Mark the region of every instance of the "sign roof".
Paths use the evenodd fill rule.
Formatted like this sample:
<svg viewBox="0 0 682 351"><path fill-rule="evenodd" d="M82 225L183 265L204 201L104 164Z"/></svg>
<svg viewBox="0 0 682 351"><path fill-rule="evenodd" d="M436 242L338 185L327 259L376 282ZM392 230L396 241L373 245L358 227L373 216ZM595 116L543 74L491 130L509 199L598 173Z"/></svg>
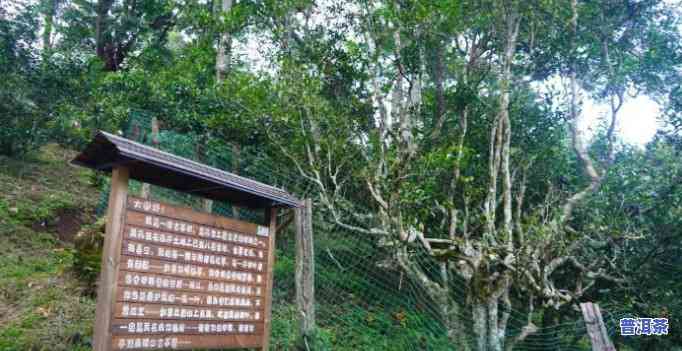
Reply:
<svg viewBox="0 0 682 351"><path fill-rule="evenodd" d="M74 159L72 163L93 169L101 170L109 172L117 165L124 165L130 169L130 178L144 182L219 201L226 201L240 206L252 208L263 208L275 206L294 207L300 206L300 201L292 195L281 189L250 179L196 162L125 138L101 131L99 131L85 150Z"/></svg>

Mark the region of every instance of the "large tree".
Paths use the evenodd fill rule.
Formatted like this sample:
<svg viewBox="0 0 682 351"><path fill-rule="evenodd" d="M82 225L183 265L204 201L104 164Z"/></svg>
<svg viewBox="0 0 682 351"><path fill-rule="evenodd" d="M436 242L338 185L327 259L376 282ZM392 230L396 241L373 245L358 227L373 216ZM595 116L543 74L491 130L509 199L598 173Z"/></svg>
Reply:
<svg viewBox="0 0 682 351"><path fill-rule="evenodd" d="M637 175L638 187L659 194L653 200L625 191L629 161L664 174L678 174L673 161L678 154L679 137L657 142L644 154L619 150L616 131L623 103L633 94L644 93L667 102L667 112L672 128L680 128L680 54L677 16L665 1L522 1L518 0L376 1L250 1L172 2L112 0L45 0L7 21L0 7L0 70L7 83L0 88L0 112L9 117L0 139L0 153L15 153L17 146L28 150L56 113L78 123L64 123L68 131L101 128L117 130L133 110L142 109L163 121L163 128L188 135L174 150L210 162L226 148L214 147L220 138L258 146L264 151L286 155L277 165L284 174L294 169L313 190L321 214L343 231L371 239L378 269L391 269L409 277L419 295L429 298L452 343L462 349L491 350L511 349L542 327L556 326L582 299L599 299L597 287L632 296L628 280L644 277L631 269L622 249L639 240L630 229L652 234L635 251L638 262L651 265L653 255L675 256L676 222L667 216L678 211L676 182L649 182ZM579 127L586 96L609 107L595 142L590 144ZM238 55L240 45L257 39L264 69L256 70ZM663 302L676 286L672 284L650 294ZM622 192L633 209L612 210ZM652 213L650 220L639 222L628 211ZM27 142L15 143L26 129L34 130ZM43 18L42 46L36 28L42 27L36 18ZM641 201L652 201L645 209L634 209ZM473 321L474 335L467 333L467 321Z"/></svg>
<svg viewBox="0 0 682 351"><path fill-rule="evenodd" d="M341 95L329 94L326 87L340 71L329 67L325 60L299 62L282 68L280 93L298 105L280 109L280 123L271 128L275 142L282 139L281 150L296 165L301 175L317 187L320 203L337 225L358 234L376 237L377 243L392 252L393 265L407 274L435 304L451 339L463 349L494 350L509 349L537 330L533 313L537 306L560 309L574 305L600 280L617 287L626 283L626 276L615 266L618 250L596 251L590 247L602 247L609 234L586 230L576 216L576 209L599 190L614 160L615 127L628 89L646 77L670 74L675 62L652 66L650 58L659 48L646 37L662 31L659 20L667 15L661 2L524 2L502 1L351 2L336 16L352 20L353 27L328 25L311 29L308 20L289 25L301 53L314 53L322 49L324 60L338 59L340 51L356 59L354 66L363 70L354 76L363 89L355 98L374 107L371 113L351 108L358 103ZM610 106L602 146L592 154L580 128L582 99L587 93ZM512 335L508 329L512 309L528 311L527 324ZM475 340L469 343L462 327L469 317L474 321ZM538 87L546 88L558 80L560 88L543 95ZM466 297L454 296L457 284L465 284ZM652 91L661 88L661 80L646 79ZM336 36L344 39L328 47L325 41ZM308 5L323 13L330 10Z"/></svg>

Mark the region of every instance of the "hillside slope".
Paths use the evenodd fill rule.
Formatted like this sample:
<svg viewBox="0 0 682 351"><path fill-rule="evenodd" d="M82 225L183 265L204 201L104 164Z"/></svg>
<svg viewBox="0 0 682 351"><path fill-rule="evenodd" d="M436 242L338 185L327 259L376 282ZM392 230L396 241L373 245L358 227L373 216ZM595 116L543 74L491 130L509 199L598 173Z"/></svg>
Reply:
<svg viewBox="0 0 682 351"><path fill-rule="evenodd" d="M22 161L0 157L0 247L4 249L0 259L0 351L90 351L95 312L95 286L100 258L103 221L97 221L94 210L99 204L101 193L92 172L69 164L75 153L50 144ZM325 253L317 259L318 328L308 347L315 350L358 350L387 351L411 349L450 350L446 335L435 330L439 324L415 309L406 308L405 296L390 286L376 286L378 278L367 272L372 268L357 263L358 269L346 269ZM271 350L290 350L301 349L294 298L295 255L292 227L278 237L275 277ZM319 248L334 246L335 258L348 256L348 263L360 248L356 241L328 241L320 231Z"/></svg>
<svg viewBox="0 0 682 351"><path fill-rule="evenodd" d="M22 161L0 157L0 246L3 250L0 260L0 351L31 350L88 350L95 307L94 298L84 293L87 289L77 278L72 269L74 260L73 238L83 224L90 223L94 220L94 209L99 199L99 191L89 184L90 172L68 164L74 153L50 144Z"/></svg>

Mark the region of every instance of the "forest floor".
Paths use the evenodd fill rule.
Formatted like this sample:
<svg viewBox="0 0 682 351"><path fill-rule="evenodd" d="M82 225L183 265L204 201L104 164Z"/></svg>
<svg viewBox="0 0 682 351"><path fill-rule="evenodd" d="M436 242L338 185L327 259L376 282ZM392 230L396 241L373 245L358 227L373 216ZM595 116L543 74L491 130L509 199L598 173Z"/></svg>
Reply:
<svg viewBox="0 0 682 351"><path fill-rule="evenodd" d="M0 258L0 351L31 350L85 350L89 348L95 305L94 297L88 296L86 288L73 271L74 253L73 239L83 224L94 222L94 211L99 199L100 191L90 184L90 171L68 164L76 154L54 145L49 145L21 160L0 157L0 247L2 251Z"/></svg>

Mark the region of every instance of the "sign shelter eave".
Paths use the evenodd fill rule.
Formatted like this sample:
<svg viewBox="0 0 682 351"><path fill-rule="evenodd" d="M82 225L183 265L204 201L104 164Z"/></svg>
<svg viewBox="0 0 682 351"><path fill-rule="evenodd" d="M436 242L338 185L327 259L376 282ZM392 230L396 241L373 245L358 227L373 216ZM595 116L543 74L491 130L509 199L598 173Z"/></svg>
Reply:
<svg viewBox="0 0 682 351"><path fill-rule="evenodd" d="M225 201L243 207L255 209L277 207L300 207L300 201L292 195L281 189L250 179L196 162L125 138L101 131L99 131L85 149L71 163L93 169L109 172L116 166L124 166L129 169L131 179L218 201Z"/></svg>

